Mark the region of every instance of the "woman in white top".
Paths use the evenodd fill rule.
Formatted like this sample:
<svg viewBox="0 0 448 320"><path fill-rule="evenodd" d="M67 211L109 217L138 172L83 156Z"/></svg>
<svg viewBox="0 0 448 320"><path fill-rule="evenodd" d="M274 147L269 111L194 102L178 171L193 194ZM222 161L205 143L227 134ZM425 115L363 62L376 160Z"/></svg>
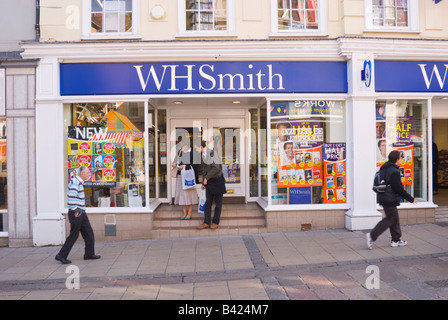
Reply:
<svg viewBox="0 0 448 320"><path fill-rule="evenodd" d="M178 170L176 181L176 186L174 204L178 205L182 205L183 213L181 220L191 220L192 206L198 203L198 196L197 192L195 188L184 190L182 187L182 181L181 172L184 166L186 170L193 169L194 171L193 162L193 152L191 148L186 143L182 148L177 157L172 165L173 167L177 166ZM180 162L177 164L175 163Z"/></svg>

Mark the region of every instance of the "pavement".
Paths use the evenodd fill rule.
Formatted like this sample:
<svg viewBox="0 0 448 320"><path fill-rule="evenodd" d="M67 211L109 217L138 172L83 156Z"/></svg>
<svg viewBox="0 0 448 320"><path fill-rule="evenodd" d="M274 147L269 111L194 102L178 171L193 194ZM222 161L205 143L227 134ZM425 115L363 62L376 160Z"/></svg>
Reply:
<svg viewBox="0 0 448 320"><path fill-rule="evenodd" d="M448 226L441 224L402 225L403 239L408 241L407 247L390 248L390 238L388 230L376 241L373 250L367 250L364 231L332 230L270 233L192 238L156 239L96 243L96 253L102 256L100 260L83 260L84 246L82 240L76 243L69 257L73 264L64 265L54 259L60 246L15 248L0 248L0 300L174 300L178 301L191 300L448 300Z"/></svg>

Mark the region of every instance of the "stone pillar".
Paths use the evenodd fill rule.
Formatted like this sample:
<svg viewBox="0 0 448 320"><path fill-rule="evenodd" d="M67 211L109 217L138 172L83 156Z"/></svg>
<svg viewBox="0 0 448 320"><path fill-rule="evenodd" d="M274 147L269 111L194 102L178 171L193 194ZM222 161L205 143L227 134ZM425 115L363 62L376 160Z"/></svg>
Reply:
<svg viewBox="0 0 448 320"><path fill-rule="evenodd" d="M374 67L374 59L372 55L358 54L353 54L348 64L349 92L349 97L347 101L347 113L348 141L350 148L348 148L348 170L351 174L348 186L348 197L351 209L346 212L346 228L350 230L360 230L373 228L377 222L381 219L382 215L377 209L376 200L376 195L371 189L374 175L376 168L376 153L375 108ZM361 72L364 68L366 61L370 61L371 67L370 71L371 81L367 78L365 82L361 77Z"/></svg>
<svg viewBox="0 0 448 320"><path fill-rule="evenodd" d="M62 105L58 99L59 85L59 64L57 59L41 59L36 72L36 160L37 167L36 169L37 187L37 214L33 221L33 243L35 246L54 245L62 245L65 239L65 220L61 212L64 207L63 201L65 189L63 185L63 169L62 130L63 122L62 111Z"/></svg>

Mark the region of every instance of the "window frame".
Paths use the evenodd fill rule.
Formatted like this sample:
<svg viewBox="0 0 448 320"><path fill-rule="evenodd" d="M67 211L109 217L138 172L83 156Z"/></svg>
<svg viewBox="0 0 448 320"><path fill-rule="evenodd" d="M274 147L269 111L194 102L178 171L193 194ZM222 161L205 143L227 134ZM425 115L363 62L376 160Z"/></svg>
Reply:
<svg viewBox="0 0 448 320"><path fill-rule="evenodd" d="M235 30L235 21L234 0L227 0L227 6L226 10L227 14L227 30L209 30L211 31L203 30L196 31L194 30L186 30L186 7L185 0L178 0L178 33L175 37L236 37Z"/></svg>
<svg viewBox="0 0 448 320"><path fill-rule="evenodd" d="M143 114L140 115L144 120L144 124L143 139L145 139L144 146L144 160L145 174L144 172L145 186L144 198L146 205L139 207L134 207L130 206L126 207L86 207L87 213L142 213L140 212L148 213L153 212L158 205L159 201L157 198L150 198L149 189L149 171L146 164L148 164L148 129L148 114L149 104L147 100L137 99L119 99L121 98L113 99L92 99L92 97L86 96L80 96L80 99L70 99L62 102L63 109L65 114L70 106L67 105L85 103L108 103L112 104L117 103L117 101L125 103L141 103L143 107ZM61 200L61 205L63 209L63 212L68 213L66 194L66 186L69 182L64 180L67 175L65 164L61 169L63 173L61 176L61 186L65 186ZM65 150L65 142L68 139L67 134L68 132L64 126L63 131L64 132L62 140L63 150ZM65 154L63 151L62 158L65 159Z"/></svg>
<svg viewBox="0 0 448 320"><path fill-rule="evenodd" d="M143 37L140 33L140 0L132 0L132 32L111 32L91 33L91 15L92 13L91 0L82 0L82 35L81 40L111 39L140 39Z"/></svg>
<svg viewBox="0 0 448 320"><path fill-rule="evenodd" d="M418 0L408 0L408 26L404 27L400 26L390 27L392 26L373 26L373 7L372 0L365 0L364 4L365 6L365 28L364 32L400 32L419 33L419 11Z"/></svg>
<svg viewBox="0 0 448 320"><path fill-rule="evenodd" d="M272 210L292 211L297 210L308 210L312 211L317 210L340 209L345 210L350 208L350 200L348 196L350 188L354 187L347 183L346 192L346 199L344 203L328 203L294 204L281 204L273 203L272 198L273 194L272 181L273 177L272 132L271 124L274 123L268 106L267 111L267 139L266 143L267 153L267 199L264 200L268 208ZM342 103L344 107L344 120L345 126L344 130L346 149L351 148L349 145L349 136L347 118L347 102L344 97L336 95L318 95L314 96L289 96L272 98L267 100L267 106L273 105L271 103L286 101L302 101L310 100L333 101ZM346 181L351 181L351 174L348 170L351 160L348 156L348 150L346 150L346 157L345 161L346 167Z"/></svg>
<svg viewBox="0 0 448 320"><path fill-rule="evenodd" d="M384 104L386 109L384 117L375 116L375 123L380 122L387 123L387 118L390 114L393 120L412 117L413 130L417 131L419 125L421 130L420 134L413 133L418 137L421 136L421 141L409 139L408 143L412 141L412 152L413 156L412 161L412 184L403 183L405 190L420 202L432 202L432 170L432 166L427 164L432 163L432 138L430 139L432 128L430 128L431 119L430 115L431 111L430 107L431 101L424 97L414 97L409 99L392 95L379 97L375 98L375 112L377 112L379 104ZM386 154L393 150L403 150L406 146L396 147L390 146L394 143L400 143L399 139L390 139L385 132L382 137L376 139L375 147L377 152L379 139L386 141ZM383 159L379 161L377 156L376 161L376 172L388 159ZM418 118L413 114L419 110L413 110L417 105L421 105L421 118ZM399 114L401 108L412 110L412 115ZM399 205L405 208L412 204L405 201ZM391 107L393 107L391 112L386 110ZM403 167L403 162L398 167ZM376 207L380 208L378 202ZM416 153L421 155L417 157ZM417 160L420 156L421 160ZM420 165L417 161L421 161ZM402 106L405 102L405 107Z"/></svg>
<svg viewBox="0 0 448 320"><path fill-rule="evenodd" d="M328 36L327 25L327 0L318 0L318 29L298 30L279 30L278 25L278 0L271 0L271 30L270 37L286 37L309 36Z"/></svg>

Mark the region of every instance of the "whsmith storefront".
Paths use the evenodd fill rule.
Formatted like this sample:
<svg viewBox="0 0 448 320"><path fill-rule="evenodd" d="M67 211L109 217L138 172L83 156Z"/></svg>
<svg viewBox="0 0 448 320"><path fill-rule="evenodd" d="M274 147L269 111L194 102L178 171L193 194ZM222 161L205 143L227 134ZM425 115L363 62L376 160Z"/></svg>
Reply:
<svg viewBox="0 0 448 320"><path fill-rule="evenodd" d="M371 189L373 175L392 149L400 150L403 156L400 166L404 185L419 201L418 206L404 203L399 207L403 224L433 222L435 205L432 200L431 113L432 98L444 95L448 64L425 61L383 61L372 54L363 54L361 45L349 52L344 45L351 44L350 39L309 41L257 41L249 42L227 41L193 42L46 43L25 44L23 57L40 59L37 71L36 115L37 183L37 216L33 218L33 241L35 245L61 244L65 238L66 222L66 186L75 168L86 165L92 173L86 185L88 211L98 240L151 238L156 236L152 223L158 210L170 208L181 215L181 209L169 205L174 197L175 179L170 178L169 169L177 151L184 142L194 146L202 139L210 141L218 152L226 180L226 203L232 203L236 214L250 203L264 211L265 232L299 230L305 226L312 229L345 228L352 230L370 229L381 217L381 210ZM200 217L196 212L189 223L191 228L201 223ZM244 230L245 219L241 217L235 225L234 229ZM232 228L216 230L222 234Z"/></svg>

